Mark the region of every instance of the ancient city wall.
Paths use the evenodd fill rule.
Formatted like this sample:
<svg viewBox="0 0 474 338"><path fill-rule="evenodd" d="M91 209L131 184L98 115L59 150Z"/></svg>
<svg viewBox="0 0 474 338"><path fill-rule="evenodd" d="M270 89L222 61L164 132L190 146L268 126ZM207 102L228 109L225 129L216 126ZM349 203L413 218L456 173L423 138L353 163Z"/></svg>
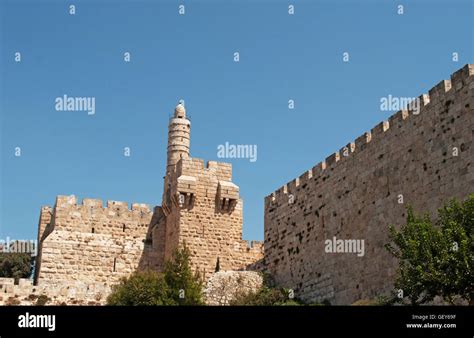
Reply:
<svg viewBox="0 0 474 338"><path fill-rule="evenodd" d="M82 282L70 282L59 285L53 287L49 285L33 285L32 279L19 279L16 284L14 278L0 278L0 305L104 305L106 302L106 298L110 291L110 287L106 285L94 284L86 284ZM41 297L47 297L42 300Z"/></svg>
<svg viewBox="0 0 474 338"><path fill-rule="evenodd" d="M144 251L146 236L152 215L147 205L133 204L131 210L128 209L128 204L124 202L109 201L104 209L100 200L84 199L83 204L77 204L76 196L58 196L50 218L50 222L44 228L37 261L39 265L35 280L39 286L51 285L56 286L78 281L85 284L111 285L119 281L121 277L127 276L138 268L144 259ZM43 213L51 212L48 208L43 208L39 228L40 234L43 228Z"/></svg>
<svg viewBox="0 0 474 338"><path fill-rule="evenodd" d="M406 220L406 207L411 204L416 212L429 212L433 215L439 207L452 197L463 199L474 192L473 144L474 132L474 65L467 65L451 76L451 80L443 81L430 90L428 95L420 95L421 111L417 116L411 111L400 111L302 175L265 198L265 265L280 284L296 291L296 295L307 301L320 302L327 299L334 304L350 304L359 299L372 299L391 290L398 262L383 248L388 241L388 225L401 226ZM364 255L359 257L356 253L325 253L325 239L339 239L359 239L365 241Z"/></svg>

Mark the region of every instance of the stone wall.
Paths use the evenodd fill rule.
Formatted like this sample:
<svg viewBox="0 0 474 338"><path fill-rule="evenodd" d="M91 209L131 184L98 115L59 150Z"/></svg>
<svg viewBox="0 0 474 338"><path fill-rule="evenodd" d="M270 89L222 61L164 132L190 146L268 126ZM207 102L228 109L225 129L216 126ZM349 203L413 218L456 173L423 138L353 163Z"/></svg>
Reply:
<svg viewBox="0 0 474 338"><path fill-rule="evenodd" d="M53 210L50 206L45 206L41 208L39 221L38 226L38 231L37 240L38 250L36 260L36 265L34 273L34 281L36 285L41 268L42 254L41 256L42 250L42 241L52 230L51 221L53 214ZM48 232L45 231L48 226Z"/></svg>
<svg viewBox="0 0 474 338"><path fill-rule="evenodd" d="M163 270L165 259L165 238L166 230L165 217L161 206L156 206L150 223L146 237L143 256L140 265L140 269L153 270L159 272Z"/></svg>
<svg viewBox="0 0 474 338"><path fill-rule="evenodd" d="M406 207L411 204L416 212L428 212L435 215L438 208L451 198L463 199L474 192L473 144L474 132L474 65L468 65L453 74L450 81L443 81L430 90L428 95L420 95L421 111L400 111L305 173L265 198L265 263L269 271L281 285L295 290L298 297L308 301L319 302L326 299L335 304L350 304L359 299L372 299L391 290L398 262L383 247L388 241L388 225L400 226L406 222ZM363 257L353 253L328 253L325 249L325 240L334 239L364 240L365 250Z"/></svg>
<svg viewBox="0 0 474 338"><path fill-rule="evenodd" d="M209 280L204 291L206 305L220 305L218 306L228 305L234 299L236 295L242 294L246 294L250 292L256 292L263 284L263 278L260 273L252 271L221 271L214 274Z"/></svg>
<svg viewBox="0 0 474 338"><path fill-rule="evenodd" d="M50 222L46 226L41 240L38 258L38 267L35 279L38 285L64 284L79 282L86 284L111 285L119 281L121 277L125 277L137 269L144 260L145 241L152 214L146 205L138 204L132 204L132 210L128 209L127 203L123 202L108 201L106 208L102 208L102 201L98 200L84 199L83 204L78 206L75 196L58 196L56 203L51 215ZM40 233L42 228L40 221Z"/></svg>
<svg viewBox="0 0 474 338"><path fill-rule="evenodd" d="M16 285L13 278L0 278L0 305L104 305L106 302L106 298L110 291L110 287L106 285L96 284L88 284L81 282L65 282L55 285L46 284L34 286L32 279L19 279ZM48 298L45 304L37 304L38 300L42 296Z"/></svg>
<svg viewBox="0 0 474 338"><path fill-rule="evenodd" d="M243 202L239 197L239 189L232 181L232 164L209 161L205 167L202 159L183 158L177 163L176 170L171 175L170 200L167 204L166 220L164 224L165 260L170 258L177 246L186 244L192 255L191 263L194 269L198 269L203 277L207 280L215 270L218 259L221 270L236 270L243 269L263 258L263 244L259 242L249 242L242 240L242 214Z"/></svg>

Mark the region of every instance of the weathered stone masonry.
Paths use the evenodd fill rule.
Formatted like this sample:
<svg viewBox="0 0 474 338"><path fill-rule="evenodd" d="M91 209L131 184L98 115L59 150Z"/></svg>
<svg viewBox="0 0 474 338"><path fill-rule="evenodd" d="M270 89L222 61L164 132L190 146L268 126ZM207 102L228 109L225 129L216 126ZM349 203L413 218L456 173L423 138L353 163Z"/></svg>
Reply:
<svg viewBox="0 0 474 338"><path fill-rule="evenodd" d="M78 204L75 196L58 196L54 209L47 207L42 208L39 229L40 246L35 279L36 284L58 285L75 281L90 284L112 285L138 268L144 251L144 240L152 214L147 205L133 203L130 211L126 202L108 201L107 206L103 209L101 200L84 199L82 206Z"/></svg>
<svg viewBox="0 0 474 338"><path fill-rule="evenodd" d="M451 76L451 81L443 81L419 98L422 104L420 114L415 116L412 111L400 111L296 179L265 198L265 260L262 243L242 241L242 201L239 195L239 187L232 182L232 168L229 164L190 158L190 124L183 105L178 105L169 125L168 152L162 204L151 211L147 205L142 204L108 201L105 208L100 200L84 199L80 204L74 196L58 196L54 207L42 207L38 229L39 248L34 284L23 280L16 286L11 279L0 279L0 304L18 299L24 304L32 304L37 296L44 294L49 296L54 304L103 304L111 286L137 269L152 269L160 271L175 249L186 243L192 254L192 266L209 280L211 286L219 285L218 278L210 282L218 261L221 271L267 268L280 285L296 290L296 295L307 301L321 301L326 299L336 304L349 304L359 299L373 298L391 290L397 263L384 249L390 224L399 225L405 222L407 204L412 205L415 210L434 213L448 198L455 197L461 199L473 192L474 174L472 169L474 121L474 66L468 65ZM359 257L354 253L325 253L324 240L333 238L365 240L365 256Z"/></svg>
<svg viewBox="0 0 474 338"><path fill-rule="evenodd" d="M26 305L32 302L23 296L30 290L35 296L44 291L57 303L63 302L77 304L92 302L103 304L112 285L138 269L148 269L162 271L165 263L177 248L185 244L191 251L191 265L208 281L214 273L218 262L221 270L261 269L263 258L263 243L254 241L250 242L242 240L242 213L243 203L239 195L239 187L232 182L232 164L210 161L205 165L203 160L191 158L189 154L190 142L190 122L186 117L185 105L179 104L169 122L168 151L162 206L156 206L153 211L145 204L132 203L130 210L127 202L109 201L104 208L101 200L85 199L79 204L75 196L58 196L54 208L46 206L41 209L38 231L39 250L33 286L23 281L21 286L10 286L10 280L0 281L0 288L4 284L4 300L19 296Z"/></svg>
<svg viewBox="0 0 474 338"><path fill-rule="evenodd" d="M359 299L371 299L391 291L398 263L383 247L388 241L388 225L401 226L406 220L406 207L411 204L416 212L430 212L433 216L439 207L452 197L463 199L474 192L473 146L474 130L474 65L467 65L451 76L451 80L442 81L426 94L419 97L421 104L420 114L416 115L411 111L400 111L308 171L265 198L265 265L282 286L295 289L297 295L305 300L319 302L326 299L335 304L350 304ZM335 237L339 239L365 239L365 256L359 257L353 253L326 253L324 241ZM398 202L403 196L403 205Z"/></svg>

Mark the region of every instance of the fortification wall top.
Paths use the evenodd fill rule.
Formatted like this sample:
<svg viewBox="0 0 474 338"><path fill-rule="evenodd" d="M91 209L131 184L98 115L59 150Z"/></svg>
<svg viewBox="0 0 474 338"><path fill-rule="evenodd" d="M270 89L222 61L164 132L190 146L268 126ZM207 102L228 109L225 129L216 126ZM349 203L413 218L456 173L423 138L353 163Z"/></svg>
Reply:
<svg viewBox="0 0 474 338"><path fill-rule="evenodd" d="M248 248L260 250L264 247L263 246L264 242L262 241L250 240L244 240L244 242L246 242Z"/></svg>
<svg viewBox="0 0 474 338"><path fill-rule="evenodd" d="M182 175L191 176L198 176L204 173L208 173L216 176L218 180L228 181L232 181L232 164L223 162L211 161L206 162L202 159L192 158L183 158L178 161L176 169L176 173L178 177Z"/></svg>
<svg viewBox="0 0 474 338"><path fill-rule="evenodd" d="M471 82L474 74L474 64L468 64L451 75L451 80L443 80L429 90L429 94L423 94L418 97L419 107L417 112L412 105L405 109L397 112L389 117L387 121L382 121L369 131L360 136L338 151L330 155L323 161L317 164L311 169L300 176L287 183L269 195L265 197L265 204L269 203L279 197L293 191L297 187L307 182L308 179L319 175L326 170L331 170L339 163L346 160L352 156L356 156L370 147L371 142L375 139L383 138L385 133L389 132L395 126L403 129L403 125L412 119L417 118L425 112L433 113L435 110L429 108L434 105L445 104L447 96L451 90L460 91Z"/></svg>
<svg viewBox="0 0 474 338"><path fill-rule="evenodd" d="M145 235L153 213L147 204L136 203L132 203L130 208L128 202L108 200L104 208L102 200L86 198L80 205L77 201L77 197L73 195L67 196L57 196L53 214L53 222L55 228L66 228L75 231L94 233L100 233L115 234L121 236L140 236Z"/></svg>
<svg viewBox="0 0 474 338"><path fill-rule="evenodd" d="M78 203L75 195L58 195L56 198L55 208L62 208L79 207L83 206L91 208L98 208L106 209L110 208L114 210L137 211L152 212L148 204L138 203L132 203L130 209L128 202L111 200L107 200L105 208L103 206L102 200L98 199L84 198L81 205ZM42 208L52 208L47 206Z"/></svg>

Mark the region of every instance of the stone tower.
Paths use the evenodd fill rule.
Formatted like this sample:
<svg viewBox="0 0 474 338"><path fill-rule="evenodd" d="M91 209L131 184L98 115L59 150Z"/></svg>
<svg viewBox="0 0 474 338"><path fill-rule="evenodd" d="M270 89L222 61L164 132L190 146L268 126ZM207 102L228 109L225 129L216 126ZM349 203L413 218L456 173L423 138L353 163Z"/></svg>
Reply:
<svg viewBox="0 0 474 338"><path fill-rule="evenodd" d="M175 108L174 115L169 119L168 134L167 159L164 192L164 196L168 193L170 185L169 178L170 178L170 174L174 172L177 162L182 158L186 159L189 158L190 138L190 126L191 124L189 120L186 116L186 112L184 103L181 99L179 103Z"/></svg>
<svg viewBox="0 0 474 338"><path fill-rule="evenodd" d="M236 270L249 268L263 257L263 244L256 242L249 242L242 240L242 201L239 195L239 187L232 182L232 164L210 161L205 164L203 160L190 158L190 122L186 115L186 110L182 101L176 107L174 113L169 122L168 131L167 163L164 184L162 206L156 207L147 237L147 243L152 245L147 248L147 268L162 270L164 262L172 258L173 251L185 244L191 250L191 266L209 278L216 269L217 261L222 270Z"/></svg>

